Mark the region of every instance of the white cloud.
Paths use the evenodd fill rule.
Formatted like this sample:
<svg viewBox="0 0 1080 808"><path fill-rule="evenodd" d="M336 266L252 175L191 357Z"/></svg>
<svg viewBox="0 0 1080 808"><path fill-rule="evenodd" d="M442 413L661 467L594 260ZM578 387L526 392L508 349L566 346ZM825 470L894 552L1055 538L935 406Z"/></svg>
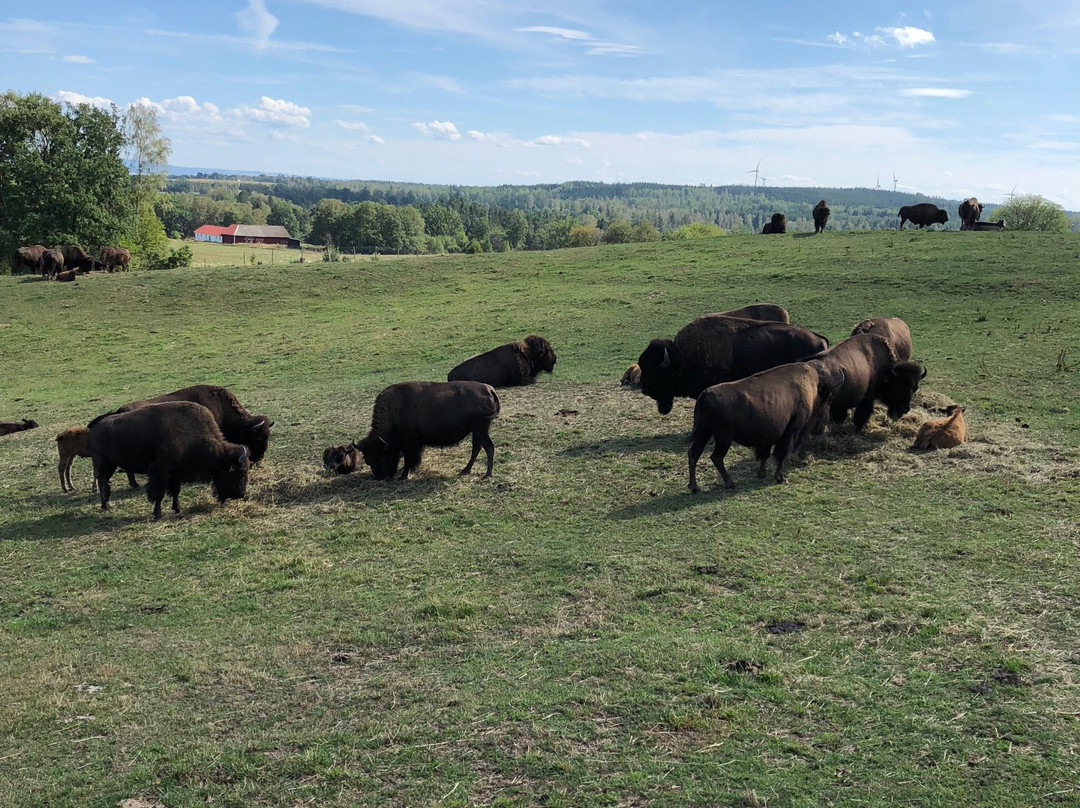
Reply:
<svg viewBox="0 0 1080 808"><path fill-rule="evenodd" d="M84 55L69 54L62 57L62 61L70 63L81 64L92 64L96 62L93 59Z"/></svg>
<svg viewBox="0 0 1080 808"><path fill-rule="evenodd" d="M306 128L310 126L310 121L308 117L311 113L310 109L282 99L273 99L266 96L261 96L257 108L243 106L239 108L243 115L252 120L296 126Z"/></svg>
<svg viewBox="0 0 1080 808"><path fill-rule="evenodd" d="M560 39L575 41L594 41L592 36L586 32L578 30L557 27L545 26L530 26L513 29L518 32L531 33L542 33L549 34Z"/></svg>
<svg viewBox="0 0 1080 808"><path fill-rule="evenodd" d="M901 95L912 97L942 98L957 99L965 98L971 95L973 91L953 88L909 88L901 90Z"/></svg>
<svg viewBox="0 0 1080 808"><path fill-rule="evenodd" d="M280 20L266 9L264 0L249 0L247 8L234 14L241 32L251 38L256 49L265 50L269 45L270 37L278 26Z"/></svg>
<svg viewBox="0 0 1080 808"><path fill-rule="evenodd" d="M100 96L90 97L73 91L59 90L53 99L73 105L86 104L103 109L110 109L115 103L111 100Z"/></svg>
<svg viewBox="0 0 1080 808"><path fill-rule="evenodd" d="M519 33L535 33L548 35L560 41L578 44L587 46L586 55L611 55L626 56L637 55L641 53L641 47L599 39L585 31L567 28L551 26L528 26L513 29Z"/></svg>
<svg viewBox="0 0 1080 808"><path fill-rule="evenodd" d="M585 139L572 137L567 137L556 135L545 135L528 142L526 145L553 146L557 147L564 146L587 148L591 147L590 143Z"/></svg>
<svg viewBox="0 0 1080 808"><path fill-rule="evenodd" d="M932 32L912 26L906 26L904 27L899 27L879 29L888 35L892 36L900 47L905 48L931 44L936 41Z"/></svg>
<svg viewBox="0 0 1080 808"><path fill-rule="evenodd" d="M827 36L826 39L838 45L844 45L850 41L849 37L848 37L838 31Z"/></svg>
<svg viewBox="0 0 1080 808"><path fill-rule="evenodd" d="M366 124L362 122L352 122L336 119L332 122L345 130L362 131L366 132L370 130L370 127Z"/></svg>
<svg viewBox="0 0 1080 808"><path fill-rule="evenodd" d="M430 123L414 122L412 126L428 136L451 140L455 141L461 138L461 134L453 123L448 121L444 122L435 120Z"/></svg>
<svg viewBox="0 0 1080 808"><path fill-rule="evenodd" d="M493 141L497 140L497 136L492 133L486 133L476 130L468 130L466 134L471 140L486 141Z"/></svg>
<svg viewBox="0 0 1080 808"><path fill-rule="evenodd" d="M382 145L386 143L384 139L376 135L370 135L367 139L368 142L378 145Z"/></svg>

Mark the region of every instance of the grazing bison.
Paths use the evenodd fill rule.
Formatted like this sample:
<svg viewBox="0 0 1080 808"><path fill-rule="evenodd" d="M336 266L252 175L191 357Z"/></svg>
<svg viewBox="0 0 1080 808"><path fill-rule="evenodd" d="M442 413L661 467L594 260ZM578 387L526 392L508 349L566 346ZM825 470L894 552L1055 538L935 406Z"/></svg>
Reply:
<svg viewBox="0 0 1080 808"><path fill-rule="evenodd" d="M974 229L974 224L979 220L984 206L974 196L963 201L958 208L958 212L961 222L960 230L970 230Z"/></svg>
<svg viewBox="0 0 1080 808"><path fill-rule="evenodd" d="M360 468L363 464L362 454L354 442L350 444L327 448L323 454L323 465L326 470L340 474L348 474Z"/></svg>
<svg viewBox="0 0 1080 808"><path fill-rule="evenodd" d="M973 223L971 229L975 231L1002 231L1006 229L1005 219L1002 219L996 222L985 222L977 221Z"/></svg>
<svg viewBox="0 0 1080 808"><path fill-rule="evenodd" d="M103 247L94 268L106 270L113 272L118 267L127 271L131 257L129 250L118 247Z"/></svg>
<svg viewBox="0 0 1080 808"><path fill-rule="evenodd" d="M374 404L370 432L362 441L355 442L376 479L384 480L391 479L397 471L399 461L404 454L404 467L400 479L405 480L410 472L419 466L424 448L428 446L454 446L472 433L472 451L469 461L461 473L469 473L481 449L485 450L487 457L486 477L491 477L493 468L494 445L489 435L490 424L500 411L500 403L494 388L487 384L471 381L445 382L407 382L391 385L379 393Z"/></svg>
<svg viewBox="0 0 1080 808"><path fill-rule="evenodd" d="M66 493L75 490L71 481L70 470L75 457L91 458L89 443L89 429L85 427L74 427L64 431L56 436L57 447L59 456L58 470L62 491ZM92 492L97 491L97 479L96 474L93 479Z"/></svg>
<svg viewBox="0 0 1080 808"><path fill-rule="evenodd" d="M46 277L53 279L61 272L65 269L65 260L63 254L59 249L54 248L45 251L42 255L39 265L39 270L42 277Z"/></svg>
<svg viewBox="0 0 1080 808"><path fill-rule="evenodd" d="M778 365L796 361L825 350L829 344L826 338L803 327L786 323L754 321L717 314L710 314L698 318L682 328L673 339L653 339L637 361L641 371L641 392L657 401L658 412L666 415L671 411L675 397L696 397L709 386L738 379Z"/></svg>
<svg viewBox="0 0 1080 808"><path fill-rule="evenodd" d="M910 360L912 353L912 344L910 330L908 326L902 319L890 317L878 317L865 320L856 325L851 332L852 336L861 333L875 333L884 337L892 346L900 360Z"/></svg>
<svg viewBox="0 0 1080 808"><path fill-rule="evenodd" d="M46 249L43 245L33 245L16 248L12 264L12 270L13 274L21 274L24 269L33 274L37 273L41 258Z"/></svg>
<svg viewBox="0 0 1080 808"><path fill-rule="evenodd" d="M966 441L966 427L963 416L964 407L954 404L946 408L947 417L943 419L927 420L920 428L912 448L919 450L953 448L960 445Z"/></svg>
<svg viewBox="0 0 1080 808"><path fill-rule="evenodd" d="M531 335L522 340L500 346L485 353L474 356L452 369L447 377L448 381L475 381L499 387L530 385L535 383L537 374L541 371L552 373L556 362L556 356L549 342L542 337Z"/></svg>
<svg viewBox="0 0 1080 808"><path fill-rule="evenodd" d="M64 258L64 268L83 273L91 271L94 265L94 259L89 255L78 245L65 245L58 248L63 254Z"/></svg>
<svg viewBox="0 0 1080 808"><path fill-rule="evenodd" d="M715 443L711 458L726 486L733 489L735 485L723 463L732 441L753 448L760 463L758 477L764 477L770 451L774 454L776 464L775 479L778 484L784 482L784 463L793 452L800 449L811 432L819 428L826 418L828 404L835 390L843 385L843 372L804 364L785 364L742 379L709 387L697 398L691 442L688 452L690 492L697 493L696 464L711 437Z"/></svg>
<svg viewBox="0 0 1080 808"><path fill-rule="evenodd" d="M143 407L127 412L109 415L96 421L89 429L89 446L99 487L102 510L109 510L110 478L117 468L149 475L146 491L149 501L154 504L154 519L161 519L161 503L166 493L172 495L172 511L180 513L179 494L182 482L211 482L220 501L244 498L250 466L248 447L226 440L210 411L202 405L184 401L173 401Z"/></svg>
<svg viewBox="0 0 1080 808"><path fill-rule="evenodd" d="M785 215L780 213L774 213L770 221L763 226L762 234L782 234L786 233L786 227L787 221Z"/></svg>
<svg viewBox="0 0 1080 808"><path fill-rule="evenodd" d="M626 371L621 378L620 385L624 386L639 387L641 382L641 371L639 365L634 362Z"/></svg>
<svg viewBox="0 0 1080 808"><path fill-rule="evenodd" d="M850 409L854 408L854 423L856 431L861 431L872 415L875 400L886 404L889 417L896 420L909 411L913 395L917 391L920 380L926 376L926 369L915 362L901 360L890 343L879 334L863 333L849 337L819 356L808 359L808 363L833 374L843 371L844 383L835 391L831 401L830 414L833 421L839 423L846 419Z"/></svg>
<svg viewBox="0 0 1080 808"><path fill-rule="evenodd" d="M823 232L827 224L831 211L827 204L825 199L821 199L815 206L812 211L812 215L815 226L815 234Z"/></svg>
<svg viewBox="0 0 1080 808"><path fill-rule="evenodd" d="M29 419L24 419L20 422L12 422L0 421L0 436L2 436L16 432L37 428L38 424L34 421Z"/></svg>
<svg viewBox="0 0 1080 808"><path fill-rule="evenodd" d="M751 304L731 311L721 312L723 316L762 321L785 323L790 322L788 312L781 306L774 304Z"/></svg>
<svg viewBox="0 0 1080 808"><path fill-rule="evenodd" d="M914 205L901 207L897 215L901 219L899 229L903 229L905 222L909 221L921 228L937 223L944 225L949 220L946 211L930 203L922 203Z"/></svg>

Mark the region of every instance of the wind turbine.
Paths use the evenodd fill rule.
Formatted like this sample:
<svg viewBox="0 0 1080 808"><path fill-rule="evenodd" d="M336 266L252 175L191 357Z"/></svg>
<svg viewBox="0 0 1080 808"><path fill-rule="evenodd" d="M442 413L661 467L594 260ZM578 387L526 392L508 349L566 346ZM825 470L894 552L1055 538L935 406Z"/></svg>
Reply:
<svg viewBox="0 0 1080 808"><path fill-rule="evenodd" d="M876 174L876 179L875 190L881 190L880 179L880 174Z"/></svg>
<svg viewBox="0 0 1080 808"><path fill-rule="evenodd" d="M895 174L895 172L893 172L893 192L895 193L897 188L898 180L898 179Z"/></svg>
<svg viewBox="0 0 1080 808"><path fill-rule="evenodd" d="M1007 198L1010 202L1015 196L1015 190L1017 186L1016 187L1015 183L1010 193L1006 195Z"/></svg>
<svg viewBox="0 0 1080 808"><path fill-rule="evenodd" d="M761 179L761 184L764 189L765 186L767 181L767 177L763 175L762 175L760 179Z"/></svg>
<svg viewBox="0 0 1080 808"><path fill-rule="evenodd" d="M755 177L754 186L756 190L759 177L759 172L761 160L759 160L755 168L744 173L753 173Z"/></svg>

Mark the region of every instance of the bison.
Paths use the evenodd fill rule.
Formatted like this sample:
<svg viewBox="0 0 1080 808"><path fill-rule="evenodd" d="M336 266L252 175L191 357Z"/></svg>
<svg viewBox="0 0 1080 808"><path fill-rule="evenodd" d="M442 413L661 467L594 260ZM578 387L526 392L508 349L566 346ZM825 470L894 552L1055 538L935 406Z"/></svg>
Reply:
<svg viewBox="0 0 1080 808"><path fill-rule="evenodd" d="M975 231L1002 231L1006 229L1005 219L1002 219L996 222L985 222L977 221L973 223L971 229Z"/></svg>
<svg viewBox="0 0 1080 808"><path fill-rule="evenodd" d="M765 477L767 457L773 452L776 461L775 479L777 483L785 482L784 463L791 454L802 447L809 434L825 421L829 402L835 390L843 386L843 371L804 364L785 364L736 381L714 385L702 392L696 401L691 442L688 452L690 492L697 493L696 464L711 437L715 442L711 458L727 488L736 487L723 463L732 441L753 448L760 463L758 477Z"/></svg>
<svg viewBox="0 0 1080 808"><path fill-rule="evenodd" d="M82 273L88 272L92 270L95 262L93 258L89 255L78 245L65 245L58 248L63 254L64 258L64 267Z"/></svg>
<svg viewBox="0 0 1080 808"><path fill-rule="evenodd" d="M626 370L621 379L620 384L622 386L639 387L641 382L641 373L640 366L635 362Z"/></svg>
<svg viewBox="0 0 1080 808"><path fill-rule="evenodd" d="M822 233L826 226L831 212L824 198L813 207L812 214L815 226L815 234Z"/></svg>
<svg viewBox="0 0 1080 808"><path fill-rule="evenodd" d="M43 245L33 245L20 247L15 250L12 263L12 274L21 274L24 269L33 274L37 273L42 256L46 249Z"/></svg>
<svg viewBox="0 0 1080 808"><path fill-rule="evenodd" d="M785 215L780 213L774 213L770 221L765 224L762 229L762 234L782 234L786 233L786 227L787 221Z"/></svg>
<svg viewBox="0 0 1080 808"><path fill-rule="evenodd" d="M146 491L149 501L154 504L153 518L161 519L161 503L166 492L171 495L173 512L180 513L179 492L184 482L211 482L220 502L245 497L250 467L249 451L246 446L227 441L210 411L202 405L186 401L171 401L110 415L98 420L89 429L89 446L99 487L102 510L109 510L110 478L117 468L149 475Z"/></svg>
<svg viewBox="0 0 1080 808"><path fill-rule="evenodd" d="M75 270L65 270L56 274L56 280L60 282L71 282L75 281L77 274Z"/></svg>
<svg viewBox="0 0 1080 808"><path fill-rule="evenodd" d="M328 471L340 474L348 474L360 468L363 464L362 454L354 442L347 445L328 447L323 454L323 466Z"/></svg>
<svg viewBox="0 0 1080 808"><path fill-rule="evenodd" d="M698 318L682 328L673 339L653 339L637 361L641 371L641 392L657 401L658 412L666 415L671 411L675 397L696 397L710 385L736 380L775 366L799 360L826 350L829 344L826 338L803 327L786 323L764 322L731 317L721 314L709 314Z"/></svg>
<svg viewBox="0 0 1080 808"><path fill-rule="evenodd" d="M789 313L781 306L774 304L766 304L760 303L747 305L737 309L720 313L725 316L762 321L785 323L790 322Z"/></svg>
<svg viewBox="0 0 1080 808"><path fill-rule="evenodd" d="M485 450L487 457L487 469L484 477L491 477L493 469L494 445L489 435L490 425L501 409L499 399L492 385L471 381L405 382L392 385L379 392L374 404L370 432L362 441L354 442L376 479L389 480L396 473L400 459L404 454L404 466L400 479L404 480L419 466L424 448L428 446L454 446L472 433L472 454L461 474L469 473L481 449Z"/></svg>
<svg viewBox="0 0 1080 808"><path fill-rule="evenodd" d="M59 456L58 470L62 491L66 493L75 490L71 481L70 470L75 457L91 458L89 443L89 429L85 427L73 427L62 432L55 437ZM92 492L97 492L97 479L96 474L93 479Z"/></svg>
<svg viewBox="0 0 1080 808"><path fill-rule="evenodd" d="M963 417L964 407L953 403L946 408L947 417L943 419L927 420L920 428L912 448L918 450L955 448L966 441L966 425Z"/></svg>
<svg viewBox="0 0 1080 808"><path fill-rule="evenodd" d="M37 422L29 419L24 419L20 422L14 422L0 421L0 437L15 432L33 429L38 427Z"/></svg>
<svg viewBox="0 0 1080 808"><path fill-rule="evenodd" d="M118 267L127 271L131 259L131 255L128 249L117 247L104 247L101 251L98 259L95 263L95 269L107 270L112 273Z"/></svg>
<svg viewBox="0 0 1080 808"><path fill-rule="evenodd" d="M65 269L65 261L63 253L57 247L43 252L39 265L39 270L42 277L47 277L52 280Z"/></svg>
<svg viewBox="0 0 1080 808"><path fill-rule="evenodd" d="M974 229L974 224L979 220L984 206L974 196L963 201L958 208L958 212L961 222L960 230L970 230Z"/></svg>
<svg viewBox="0 0 1080 808"><path fill-rule="evenodd" d="M853 328L851 335L862 333L875 333L881 335L889 341L900 360L910 360L912 353L912 344L909 326L902 319L891 317L878 317L865 320L859 323Z"/></svg>
<svg viewBox="0 0 1080 808"><path fill-rule="evenodd" d="M949 219L946 211L930 203L922 203L914 205L901 207L897 215L900 219L899 229L903 229L905 222L909 221L921 228L937 223L944 225Z"/></svg>
<svg viewBox="0 0 1080 808"><path fill-rule="evenodd" d="M448 381L475 381L499 387L530 385L535 383L537 374L541 371L552 373L556 362L556 356L549 342L541 336L529 335L522 340L506 344L466 360L451 370L447 377Z"/></svg>
<svg viewBox="0 0 1080 808"><path fill-rule="evenodd" d="M844 421L853 407L855 431L861 431L868 421L873 411L875 400L885 404L890 418L898 419L909 411L913 395L917 391L920 380L926 377L926 368L914 362L901 360L888 340L876 333L861 333L847 338L819 356L809 358L808 363L832 373L844 372L844 384L833 393L829 416L837 423Z"/></svg>

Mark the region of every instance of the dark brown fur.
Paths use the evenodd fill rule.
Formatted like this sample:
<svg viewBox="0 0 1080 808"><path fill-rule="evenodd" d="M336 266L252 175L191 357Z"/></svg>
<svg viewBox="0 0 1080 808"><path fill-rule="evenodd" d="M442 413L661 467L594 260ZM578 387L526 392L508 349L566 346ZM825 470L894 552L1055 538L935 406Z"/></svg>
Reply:
<svg viewBox="0 0 1080 808"><path fill-rule="evenodd" d="M15 432L33 429L39 427L35 421L28 419L24 419L20 422L10 422L0 421L0 436L10 434Z"/></svg>
<svg viewBox="0 0 1080 808"><path fill-rule="evenodd" d="M93 267L94 259L89 255L78 245L65 245L58 248L62 253L64 258L64 268L81 272L89 272Z"/></svg>
<svg viewBox="0 0 1080 808"><path fill-rule="evenodd" d="M14 254L12 266L12 270L13 274L21 274L23 270L28 270L32 275L37 273L41 258L46 249L43 245L31 245L17 248Z"/></svg>
<svg viewBox="0 0 1080 808"><path fill-rule="evenodd" d="M984 206L974 196L963 201L958 208L958 214L961 220L961 225L960 230L970 230L974 229L974 225L980 218Z"/></svg>
<svg viewBox="0 0 1080 808"><path fill-rule="evenodd" d="M977 231L1001 231L1006 230L1005 220L1003 219L996 222L985 222L975 221L970 229Z"/></svg>
<svg viewBox="0 0 1080 808"><path fill-rule="evenodd" d="M827 224L831 211L827 205L826 200L823 199L813 208L812 215L815 225L815 234L823 232Z"/></svg>
<svg viewBox="0 0 1080 808"><path fill-rule="evenodd" d="M503 345L482 354L474 356L455 367L447 376L448 381L477 381L499 387L530 385L535 383L537 374L542 371L552 373L556 362L556 356L549 342L542 337L531 335L522 340Z"/></svg>
<svg viewBox="0 0 1080 808"><path fill-rule="evenodd" d="M45 251L42 255L39 265L39 269L41 276L53 279L64 270L64 257L62 253L59 249L54 248Z"/></svg>
<svg viewBox="0 0 1080 808"><path fill-rule="evenodd" d="M118 267L125 270L128 268L131 257L130 252L126 249L118 247L104 247L101 251L95 267L112 272Z"/></svg>
<svg viewBox="0 0 1080 808"><path fill-rule="evenodd" d="M901 219L899 229L903 229L905 222L909 221L921 228L937 223L944 225L949 219L947 212L930 203L922 203L914 205L901 207L897 215Z"/></svg>
<svg viewBox="0 0 1080 808"><path fill-rule="evenodd" d="M912 344L910 330L908 326L902 319L890 317L876 317L862 321L853 328L851 335L862 333L876 333L883 337L891 344L899 359L903 361L909 360L912 355Z"/></svg>
<svg viewBox="0 0 1080 808"><path fill-rule="evenodd" d="M355 443L325 448L323 455L323 465L326 470L340 474L349 474L359 469L364 464L362 454Z"/></svg>
<svg viewBox="0 0 1080 808"><path fill-rule="evenodd" d="M785 215L780 213L774 213L770 221L763 226L762 234L782 234L786 233L786 227L787 221Z"/></svg>

